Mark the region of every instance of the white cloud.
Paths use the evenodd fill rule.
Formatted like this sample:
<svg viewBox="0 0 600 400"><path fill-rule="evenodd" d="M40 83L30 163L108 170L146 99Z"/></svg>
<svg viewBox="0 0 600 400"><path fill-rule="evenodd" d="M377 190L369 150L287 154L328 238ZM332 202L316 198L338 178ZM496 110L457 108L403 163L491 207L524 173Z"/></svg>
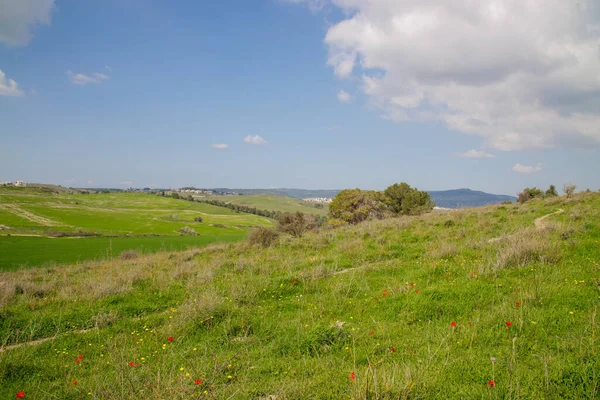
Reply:
<svg viewBox="0 0 600 400"><path fill-rule="evenodd" d="M27 45L31 40L33 36L32 29L38 25L49 25L51 22L51 14L54 7L54 0L0 0L0 41L10 46Z"/></svg>
<svg viewBox="0 0 600 400"><path fill-rule="evenodd" d="M505 151L562 146L600 145L600 2L596 0L385 0L330 0L347 15L338 23L330 27L324 40L328 48L328 63L339 78L359 77L372 105L382 110L384 117L396 121L441 121L453 130L482 137L485 146Z"/></svg>
<svg viewBox="0 0 600 400"><path fill-rule="evenodd" d="M212 144L212 148L221 150L226 149L230 146L227 144Z"/></svg>
<svg viewBox="0 0 600 400"><path fill-rule="evenodd" d="M351 101L352 97L351 95L343 90L340 90L340 91L337 95L338 100L343 103L348 103Z"/></svg>
<svg viewBox="0 0 600 400"><path fill-rule="evenodd" d="M108 66L104 66L106 67L104 68L110 72L112 72L112 70L113 72L112 67Z"/></svg>
<svg viewBox="0 0 600 400"><path fill-rule="evenodd" d="M486 158L495 158L495 155L482 150L478 150L473 149L466 151L467 152L457 154L457 156L464 158L473 158L477 159Z"/></svg>
<svg viewBox="0 0 600 400"><path fill-rule="evenodd" d="M24 92L19 89L17 82L11 79L7 79L5 74L0 68L0 96L23 96Z"/></svg>
<svg viewBox="0 0 600 400"><path fill-rule="evenodd" d="M542 164L539 163L534 166L529 166L518 163L513 166L512 170L519 173L526 174L536 173L542 171L543 167Z"/></svg>
<svg viewBox="0 0 600 400"><path fill-rule="evenodd" d="M267 144L267 141L265 139L258 135L249 135L244 138L244 142L252 144L262 145Z"/></svg>
<svg viewBox="0 0 600 400"><path fill-rule="evenodd" d="M279 0L280 2L296 4L303 4L307 5L310 10L314 12L316 12L322 9L327 4L327 0Z"/></svg>
<svg viewBox="0 0 600 400"><path fill-rule="evenodd" d="M87 75L79 73L73 73L71 70L67 71L67 75L70 81L74 84L81 85L85 85L91 83L99 84L106 80L110 80L110 77L102 73L97 72L90 75Z"/></svg>

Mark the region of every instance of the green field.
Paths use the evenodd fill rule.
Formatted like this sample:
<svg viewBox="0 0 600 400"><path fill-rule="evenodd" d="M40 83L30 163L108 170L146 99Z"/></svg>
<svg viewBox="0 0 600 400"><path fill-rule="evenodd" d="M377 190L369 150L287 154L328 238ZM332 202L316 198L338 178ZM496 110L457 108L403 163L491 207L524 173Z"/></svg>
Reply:
<svg viewBox="0 0 600 400"><path fill-rule="evenodd" d="M241 195L239 196L211 196L206 199L211 200L218 200L233 204L254 207L261 210L265 210L285 212L300 212L322 216L328 215L328 204L323 204L322 208L318 208L312 203L306 202L300 199L281 196L269 195Z"/></svg>
<svg viewBox="0 0 600 400"><path fill-rule="evenodd" d="M104 258L86 263L0 272L0 398L12 398L22 390L28 399L370 399L588 399L600 397L600 339L598 311L600 304L600 193L584 193L573 196L410 217L396 218L305 234L301 239L283 235L269 248L254 247L245 241L171 253L162 252L127 260Z"/></svg>
<svg viewBox="0 0 600 400"><path fill-rule="evenodd" d="M267 218L235 212L226 208L147 194L127 193L93 194L60 194L31 189L3 188L0 192L0 223L4 228L0 233L0 268L15 268L19 266L35 266L44 263L55 263L72 262L110 256L112 244L112 255L118 255L121 250L134 249L144 252L164 250L178 250L210 243L236 240L245 237L248 230L255 226L269 226L273 223ZM186 226L193 228L200 235L182 237L177 231ZM79 236L94 234L104 236L117 236L111 238L103 237L57 238L48 236L64 236L65 234ZM202 217L203 223L194 222L195 217Z"/></svg>

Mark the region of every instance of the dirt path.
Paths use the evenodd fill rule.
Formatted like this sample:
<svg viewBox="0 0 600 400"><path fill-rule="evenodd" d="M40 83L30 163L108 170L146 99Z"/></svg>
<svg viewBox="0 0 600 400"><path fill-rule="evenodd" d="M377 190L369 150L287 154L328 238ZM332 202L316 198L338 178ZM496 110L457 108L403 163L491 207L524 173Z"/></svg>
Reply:
<svg viewBox="0 0 600 400"><path fill-rule="evenodd" d="M546 225L544 221L549 217L555 215L563 213L564 211L563 209L559 209L558 211L545 215L536 219L535 221L535 225L536 229L543 229Z"/></svg>
<svg viewBox="0 0 600 400"><path fill-rule="evenodd" d="M563 213L564 211L563 209L559 209L558 211L551 213L535 219L534 224L536 229L539 230L544 229L545 225L546 227L545 221L548 217L559 214ZM504 236L490 239L486 242L491 243L493 243L501 241L509 238L515 235L506 235Z"/></svg>
<svg viewBox="0 0 600 400"><path fill-rule="evenodd" d="M33 346L53 340L71 333L82 334L92 331L97 330L97 328L93 328L91 329L83 330L66 332L61 334L56 335L52 337L43 338L32 341L19 343L12 345L0 347L0 353L28 346Z"/></svg>
<svg viewBox="0 0 600 400"><path fill-rule="evenodd" d="M57 222L52 220L32 213L21 208L16 205L12 204L0 204L0 209L3 209L19 217L23 218L40 225L47 226L52 226L61 225Z"/></svg>

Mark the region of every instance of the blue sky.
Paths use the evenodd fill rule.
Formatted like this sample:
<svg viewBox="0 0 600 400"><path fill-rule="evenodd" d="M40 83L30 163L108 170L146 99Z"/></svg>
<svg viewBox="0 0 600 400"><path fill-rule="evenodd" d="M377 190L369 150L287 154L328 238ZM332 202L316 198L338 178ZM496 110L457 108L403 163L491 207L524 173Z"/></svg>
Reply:
<svg viewBox="0 0 600 400"><path fill-rule="evenodd" d="M21 180L77 187L275 187L380 189L400 180L423 189L438 190L466 187L496 193L514 194L524 187L574 182L581 188L600 189L599 133L600 109L600 61L589 45L600 39L597 9L574 10L574 24L557 28L552 13L540 18L537 31L549 42L584 60L567 67L561 58L554 60L532 48L522 34L519 42L502 32L503 14L512 21L531 21L528 15L536 9L501 7L481 9L480 18L481 40L469 43L460 12L445 13L431 0L422 3L406 0L390 4L357 0L222 0L217 2L138 0L75 1L33 0L24 5L20 0L0 0L0 180ZM488 28L485 18L494 18L498 32ZM576 39L564 43L565 31ZM441 40L437 24L445 29ZM579 33L581 24L591 28ZM455 34L457 40L442 42Z"/></svg>

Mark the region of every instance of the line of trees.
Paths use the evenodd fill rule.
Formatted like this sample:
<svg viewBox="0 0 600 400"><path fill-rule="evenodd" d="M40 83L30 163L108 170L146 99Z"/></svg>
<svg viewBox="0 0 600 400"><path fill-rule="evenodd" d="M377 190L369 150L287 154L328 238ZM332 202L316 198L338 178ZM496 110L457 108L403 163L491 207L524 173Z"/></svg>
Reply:
<svg viewBox="0 0 600 400"><path fill-rule="evenodd" d="M278 220L284 215L290 213L285 213L280 211L259 209L253 207L230 203L214 199L216 200L198 200L198 202L226 208L233 210L233 211L247 213L261 216L273 219ZM325 222L326 217L322 216L314 216L315 222L317 226L321 226Z"/></svg>

